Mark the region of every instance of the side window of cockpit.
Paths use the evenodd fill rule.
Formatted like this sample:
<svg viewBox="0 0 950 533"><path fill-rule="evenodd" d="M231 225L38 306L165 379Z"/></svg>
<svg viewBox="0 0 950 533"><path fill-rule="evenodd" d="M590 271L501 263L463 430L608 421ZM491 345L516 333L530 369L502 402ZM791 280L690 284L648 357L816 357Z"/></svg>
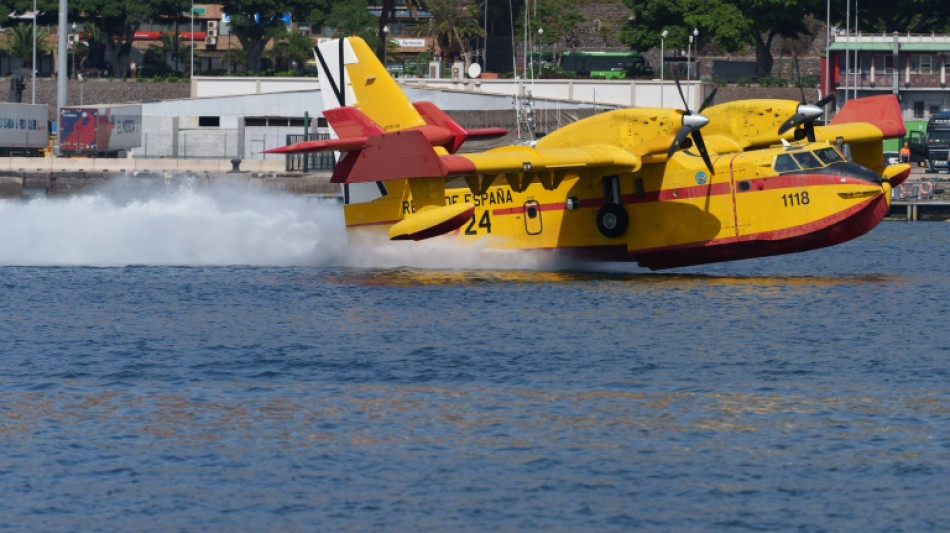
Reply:
<svg viewBox="0 0 950 533"><path fill-rule="evenodd" d="M830 148L825 148L815 151L815 154L823 163L828 164L843 162L844 158L833 148L829 147Z"/></svg>
<svg viewBox="0 0 950 533"><path fill-rule="evenodd" d="M821 168L823 165L813 153L809 151L802 152L798 152L791 154L803 169Z"/></svg>
<svg viewBox="0 0 950 533"><path fill-rule="evenodd" d="M781 154L776 157L774 166L775 170L780 173L800 170L798 165L789 154Z"/></svg>

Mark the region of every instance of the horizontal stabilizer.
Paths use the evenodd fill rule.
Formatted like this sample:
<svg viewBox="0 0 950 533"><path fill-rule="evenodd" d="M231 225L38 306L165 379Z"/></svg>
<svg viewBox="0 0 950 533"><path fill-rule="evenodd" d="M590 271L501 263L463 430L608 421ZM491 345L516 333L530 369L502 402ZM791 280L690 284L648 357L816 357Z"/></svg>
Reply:
<svg viewBox="0 0 950 533"><path fill-rule="evenodd" d="M345 152L359 150L365 147L369 136L385 134L384 130L361 111L353 107L340 107L325 110L323 114L339 138L335 139L315 140L299 142L291 145L263 151L267 154L287 154L308 153L326 151L334 151Z"/></svg>
<svg viewBox="0 0 950 533"><path fill-rule="evenodd" d="M392 226L389 231L390 240L422 240L450 232L460 227L472 218L475 208L474 204L468 203L462 203L439 206L427 206Z"/></svg>
<svg viewBox="0 0 950 533"><path fill-rule="evenodd" d="M848 101L829 124L836 125L857 122L869 123L881 130L884 139L903 137L906 133L899 103L895 95L890 94L853 99Z"/></svg>
<svg viewBox="0 0 950 533"><path fill-rule="evenodd" d="M403 130L369 137L363 150L349 153L334 172L331 183L357 183L443 176L447 175L447 171L423 133L418 130Z"/></svg>
<svg viewBox="0 0 950 533"><path fill-rule="evenodd" d="M358 109L353 107L340 107L338 108L328 109L324 110L324 116L331 127L339 138L360 137L367 137L371 135L377 135L385 133L385 130L364 113Z"/></svg>
<svg viewBox="0 0 950 533"><path fill-rule="evenodd" d="M343 152L362 149L367 143L367 137L353 137L345 139L330 139L299 142L291 145L270 149L262 152L266 154L288 154L309 153L325 151L338 151Z"/></svg>
<svg viewBox="0 0 950 533"><path fill-rule="evenodd" d="M504 128L483 128L468 130L463 127L433 103L424 101L422 102L414 102L413 105L428 125L443 128L452 134L449 142L442 146L450 153L455 153L467 139L484 140L498 138L507 134L508 130Z"/></svg>
<svg viewBox="0 0 950 533"><path fill-rule="evenodd" d="M476 140L488 140L502 137L508 134L508 129L499 127L488 127L486 128L481 128L467 129L466 131L469 139Z"/></svg>

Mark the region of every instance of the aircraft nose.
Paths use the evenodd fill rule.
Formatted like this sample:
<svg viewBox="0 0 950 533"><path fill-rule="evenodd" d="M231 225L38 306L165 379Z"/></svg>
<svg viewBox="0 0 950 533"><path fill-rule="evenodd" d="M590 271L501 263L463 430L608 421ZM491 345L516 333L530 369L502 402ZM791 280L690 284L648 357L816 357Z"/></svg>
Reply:
<svg viewBox="0 0 950 533"><path fill-rule="evenodd" d="M691 128L692 129L698 129L703 127L709 123L709 118L701 114L697 113L692 113L687 115L683 115L683 125Z"/></svg>

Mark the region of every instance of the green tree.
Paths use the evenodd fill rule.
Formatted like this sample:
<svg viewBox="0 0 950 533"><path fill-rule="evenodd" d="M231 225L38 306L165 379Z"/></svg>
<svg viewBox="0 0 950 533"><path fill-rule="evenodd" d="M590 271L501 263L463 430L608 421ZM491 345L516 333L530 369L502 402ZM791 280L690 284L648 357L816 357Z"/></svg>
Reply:
<svg viewBox="0 0 950 533"><path fill-rule="evenodd" d="M751 45L755 48L757 76L764 77L771 75L773 63L772 45L776 37L798 38L809 33L804 16L824 9L825 3L818 0L622 0L633 12L629 21L620 32L620 40L636 50L645 50L660 45L660 33L666 29L669 33L665 43L670 47L687 47L689 34L696 27L700 32L698 46L705 41L711 41L728 51L737 51Z"/></svg>
<svg viewBox="0 0 950 533"><path fill-rule="evenodd" d="M528 25L529 35L538 43L545 46L554 45L571 32L585 19L578 9L576 3L572 0L539 0L530 6L531 13L528 19ZM517 35L522 36L523 24L517 28ZM523 12L520 16L523 21Z"/></svg>
<svg viewBox="0 0 950 533"><path fill-rule="evenodd" d="M861 2L858 12L858 26L862 32L883 32L890 33L896 31L903 33L943 33L950 32L950 4L944 0L894 0L889 2ZM845 27L846 6L832 3L831 24ZM854 26L855 9L851 8L851 26ZM816 13L817 18L824 20L826 12Z"/></svg>
<svg viewBox="0 0 950 533"><path fill-rule="evenodd" d="M379 58L383 58L387 40L385 28L392 19L397 7L397 3L401 4L399 7L406 9L417 19L419 10L425 7L425 4L431 3L431 0L425 2L422 0L381 0L381 14L377 21L376 43L375 48L376 53Z"/></svg>
<svg viewBox="0 0 950 533"><path fill-rule="evenodd" d="M9 55L23 60L24 64L32 67L33 47L33 23L20 23L5 32L6 39L0 43L0 50ZM36 39L37 51L37 57L52 53L55 48L52 38L48 30L42 27L37 27Z"/></svg>
<svg viewBox="0 0 950 533"><path fill-rule="evenodd" d="M183 38L181 34L177 32L162 32L160 36L158 43L150 46L149 50L161 56L161 66L163 73L169 69L169 65L173 65L172 69L177 74L182 72L182 66L187 66L191 56L191 44ZM185 68L186 71L191 69Z"/></svg>
<svg viewBox="0 0 950 533"><path fill-rule="evenodd" d="M316 44L314 39L295 30L284 29L282 32L278 32L275 36L273 45L270 51L270 55L274 62L275 70L281 70L302 69L305 63L309 60L313 53L313 48ZM295 64L297 68L293 68Z"/></svg>
<svg viewBox="0 0 950 533"><path fill-rule="evenodd" d="M189 8L189 0L113 0L105 3L100 0L71 0L69 6L72 19L82 19L88 35L91 59L97 63L96 67L107 67L111 75L117 75L126 71L135 33L143 23L164 16L177 16Z"/></svg>
<svg viewBox="0 0 950 533"><path fill-rule="evenodd" d="M479 23L480 11L478 4L473 0L428 0L428 7L432 16L418 25L415 29L416 35L434 37L443 58L447 59L453 54L458 53L468 62L470 47L470 40L473 36L485 34Z"/></svg>
<svg viewBox="0 0 950 533"><path fill-rule="evenodd" d="M307 20L315 8L325 7L325 2L317 0L226 0L222 3L225 13L231 17L230 28L241 44L247 56L250 70L258 74L261 70L261 59L267 45L275 35L281 35L280 30L284 29L283 15L289 13L294 20Z"/></svg>
<svg viewBox="0 0 950 533"><path fill-rule="evenodd" d="M559 64L559 56L556 44L576 29L577 25L585 20L573 0L540 0L535 4L530 5L531 12L528 18L528 32L533 42L543 48L545 52L550 51L555 55L554 64ZM516 32L520 43L523 39L524 23L517 28ZM520 20L524 20L524 12L520 16Z"/></svg>
<svg viewBox="0 0 950 533"><path fill-rule="evenodd" d="M368 13L368 5L366 0L348 0L340 2L333 2L332 6L325 12L320 22L334 29L335 36L341 37L355 34L363 38L372 47L376 46L377 36L375 30L378 18Z"/></svg>

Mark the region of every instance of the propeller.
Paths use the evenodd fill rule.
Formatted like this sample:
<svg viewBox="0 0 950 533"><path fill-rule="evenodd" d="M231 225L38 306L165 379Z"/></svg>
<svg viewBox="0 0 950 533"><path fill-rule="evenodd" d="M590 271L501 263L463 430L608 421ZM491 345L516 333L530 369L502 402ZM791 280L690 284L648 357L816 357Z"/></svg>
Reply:
<svg viewBox="0 0 950 533"><path fill-rule="evenodd" d="M790 129L803 125L804 133L809 142L815 142L815 138L814 121L824 113L823 107L835 99L833 94L827 95L814 104L807 104L801 79L798 57L797 52L795 55L795 63L797 79L797 83L801 93L801 103L798 107L796 113L782 124L777 132L781 135Z"/></svg>
<svg viewBox="0 0 950 533"><path fill-rule="evenodd" d="M677 150L684 147L687 137L691 138L711 174L715 172L700 130L709 122L708 118L700 113L713 101L717 90L715 87L705 99L697 112L693 112L689 107L678 78L674 71L673 77L685 108L682 119L682 126L677 132L667 154L669 159Z"/></svg>

